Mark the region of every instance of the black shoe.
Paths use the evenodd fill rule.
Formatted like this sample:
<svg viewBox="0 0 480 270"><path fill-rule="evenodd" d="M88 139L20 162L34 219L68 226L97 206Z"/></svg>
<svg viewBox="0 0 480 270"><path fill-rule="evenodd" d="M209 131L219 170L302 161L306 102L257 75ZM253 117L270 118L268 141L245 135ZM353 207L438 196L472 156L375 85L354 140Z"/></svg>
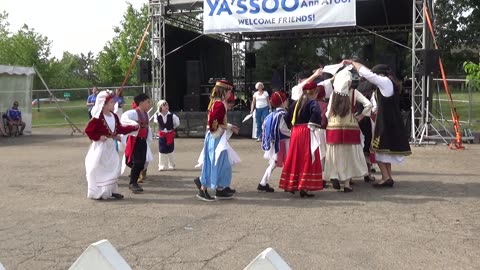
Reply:
<svg viewBox="0 0 480 270"><path fill-rule="evenodd" d="M274 189L270 187L268 183L264 186L260 185L260 183L257 187L257 190L263 192L263 191L266 192L274 192Z"/></svg>
<svg viewBox="0 0 480 270"><path fill-rule="evenodd" d="M381 183L374 183L373 186L378 188L387 187L393 187L394 183L393 179L388 179L386 180Z"/></svg>
<svg viewBox="0 0 480 270"><path fill-rule="evenodd" d="M288 192L294 194L295 194L295 191L291 190L293 191L284 190L284 192Z"/></svg>
<svg viewBox="0 0 480 270"><path fill-rule="evenodd" d="M216 200L215 199L209 195L208 191L206 190L199 190L198 194L195 196L200 200L208 202L212 202Z"/></svg>
<svg viewBox="0 0 480 270"><path fill-rule="evenodd" d="M354 190L350 187L344 187L344 193L354 192L352 191Z"/></svg>
<svg viewBox="0 0 480 270"><path fill-rule="evenodd" d="M309 198L316 196L314 194L310 194L303 190L300 190L300 197L302 198L306 197Z"/></svg>
<svg viewBox="0 0 480 270"><path fill-rule="evenodd" d="M130 184L129 187L130 190L132 190L132 192L136 194L140 193L144 193L142 192L144 191L142 187L137 184Z"/></svg>
<svg viewBox="0 0 480 270"><path fill-rule="evenodd" d="M116 199L119 199L120 200L124 198L125 197L121 194L117 193L112 193L112 196L110 196Z"/></svg>
<svg viewBox="0 0 480 270"><path fill-rule="evenodd" d="M195 177L197 178L194 178L194 182L198 190L201 190L201 187L202 185L199 177Z"/></svg>
<svg viewBox="0 0 480 270"><path fill-rule="evenodd" d="M328 182L326 180L322 180L323 186L323 188L326 188L328 186Z"/></svg>
<svg viewBox="0 0 480 270"><path fill-rule="evenodd" d="M375 177L368 175L366 176L364 176L364 181L367 183L375 181Z"/></svg>
<svg viewBox="0 0 480 270"><path fill-rule="evenodd" d="M227 187L223 189L228 193L232 193L232 194L236 193L236 190L234 189L229 188L231 187Z"/></svg>
<svg viewBox="0 0 480 270"><path fill-rule="evenodd" d="M222 200L223 199L232 199L233 197L233 193L231 193L227 192L225 188L221 190L218 190L217 188L216 193L216 199Z"/></svg>
<svg viewBox="0 0 480 270"><path fill-rule="evenodd" d="M332 187L337 190L340 190L341 186L340 188L340 183L338 179L331 179Z"/></svg>

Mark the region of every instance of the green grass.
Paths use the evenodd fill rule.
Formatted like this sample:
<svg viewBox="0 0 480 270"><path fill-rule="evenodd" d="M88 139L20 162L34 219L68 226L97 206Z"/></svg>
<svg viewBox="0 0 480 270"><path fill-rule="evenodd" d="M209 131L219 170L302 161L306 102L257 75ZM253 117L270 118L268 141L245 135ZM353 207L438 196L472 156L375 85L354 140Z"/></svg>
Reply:
<svg viewBox="0 0 480 270"><path fill-rule="evenodd" d="M53 126L69 125L63 114L58 108L55 103L42 103L40 106L40 111L38 111L37 106L32 107L32 127L48 126L55 127ZM88 112L86 104L86 101L80 100L82 101L77 101L63 102L59 103L59 104L68 116L73 123L80 125L85 125L89 121ZM124 107L124 111L131 109L131 102L133 101L127 99Z"/></svg>
<svg viewBox="0 0 480 270"><path fill-rule="evenodd" d="M472 97L471 110L469 107L469 103L465 101L469 101L469 93L462 93L456 92L452 94L453 100L461 121L469 122L469 109L471 113L470 118L471 125L468 123L461 123L461 128L469 128L473 131L480 131L480 92L476 92L472 93ZM434 101L433 103L434 115L439 116L439 113L437 113L438 108L442 108L444 118L448 120L452 119L450 111L450 104L447 100L447 95L444 93L438 94L438 97L441 101ZM435 95L434 99L438 98Z"/></svg>

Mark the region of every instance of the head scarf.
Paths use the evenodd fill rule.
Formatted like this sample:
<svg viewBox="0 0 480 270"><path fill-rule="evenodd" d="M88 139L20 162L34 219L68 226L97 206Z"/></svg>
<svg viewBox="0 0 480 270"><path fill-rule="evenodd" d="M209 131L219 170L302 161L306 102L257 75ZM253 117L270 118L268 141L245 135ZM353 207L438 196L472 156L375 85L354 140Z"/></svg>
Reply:
<svg viewBox="0 0 480 270"><path fill-rule="evenodd" d="M334 92L342 96L348 96L349 94L350 84L352 80L352 76L350 70L346 68L337 73L334 80L333 84Z"/></svg>
<svg viewBox="0 0 480 270"><path fill-rule="evenodd" d="M168 103L167 101L162 99L163 100L158 101L157 104L157 113L160 113L161 110L161 106L165 105L163 104L168 104Z"/></svg>
<svg viewBox="0 0 480 270"><path fill-rule="evenodd" d="M95 104L92 109L91 112L93 118L97 118L98 119L101 113L106 102L107 102L114 97L113 93L109 90L108 89L99 93L98 92L96 99Z"/></svg>

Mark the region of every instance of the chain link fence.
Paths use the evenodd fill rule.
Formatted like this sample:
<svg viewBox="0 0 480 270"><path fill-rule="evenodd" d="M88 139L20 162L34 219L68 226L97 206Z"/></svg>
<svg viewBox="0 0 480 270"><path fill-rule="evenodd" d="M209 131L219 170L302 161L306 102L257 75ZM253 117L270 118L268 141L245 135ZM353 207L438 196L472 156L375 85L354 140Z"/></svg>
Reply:
<svg viewBox="0 0 480 270"><path fill-rule="evenodd" d="M86 104L87 98L91 93L91 88L73 88L69 89L50 89L50 93L46 90L32 90L32 127L64 126L65 125L70 125L66 119L67 117L75 124L80 126L85 124L89 121L88 108ZM134 96L140 93L145 92L149 94L150 89L143 86L126 86L123 90L123 95L126 102L124 111L130 109ZM114 91L117 87L97 87L98 91L100 91L108 89Z"/></svg>

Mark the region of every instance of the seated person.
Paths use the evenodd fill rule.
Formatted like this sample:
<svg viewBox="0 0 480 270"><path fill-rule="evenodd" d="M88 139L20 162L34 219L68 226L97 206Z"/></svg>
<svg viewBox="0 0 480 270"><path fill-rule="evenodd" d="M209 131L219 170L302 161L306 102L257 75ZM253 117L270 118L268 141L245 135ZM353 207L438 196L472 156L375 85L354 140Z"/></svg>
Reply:
<svg viewBox="0 0 480 270"><path fill-rule="evenodd" d="M13 106L13 107L7 110L7 124L9 128L10 132L10 135L13 135L13 127L16 126L18 130L21 126L21 128L19 131L18 135L23 135L23 131L25 128L25 122L22 121L22 118L20 110L18 109L18 105L19 105L18 101L14 101Z"/></svg>

